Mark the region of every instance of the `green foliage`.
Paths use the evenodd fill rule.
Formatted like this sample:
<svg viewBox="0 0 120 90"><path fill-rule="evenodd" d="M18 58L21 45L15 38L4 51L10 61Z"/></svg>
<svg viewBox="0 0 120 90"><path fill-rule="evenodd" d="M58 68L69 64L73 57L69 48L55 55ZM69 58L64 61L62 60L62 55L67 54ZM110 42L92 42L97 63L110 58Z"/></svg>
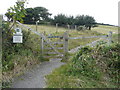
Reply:
<svg viewBox="0 0 120 90"><path fill-rule="evenodd" d="M67 84L69 86L66 88L74 87L79 88L77 87L87 88L85 87L90 88L109 88L118 87L118 85L120 78L120 74L119 76L120 69L119 67L120 63L119 59L120 55L120 44L116 43L111 44L113 45L107 46L104 42L100 42L100 44L93 48L89 47L88 46L80 49L78 53L71 59L69 63L65 65L60 68L56 69L52 74L47 76L48 82L48 87L52 88L53 86L54 88L56 84L57 86L55 87L59 87L61 88L66 87ZM56 75L57 80L53 80L52 78L55 78ZM61 82L59 79L62 78L62 80ZM64 80L65 78L65 81L62 81Z"/></svg>
<svg viewBox="0 0 120 90"><path fill-rule="evenodd" d="M49 22L50 18L49 17L51 14L47 11L49 10L43 7L36 7L34 8L28 8L24 10L26 10L26 14L24 18L23 17L24 23L29 24L35 24L37 20L38 21L40 22L38 23L44 23L42 24Z"/></svg>
<svg viewBox="0 0 120 90"><path fill-rule="evenodd" d="M72 65L70 66L71 68L72 69L68 70L69 74L72 75L77 75L81 74L91 78L94 77L96 79L100 79L100 75L101 73L97 67L96 69L95 60L93 60L93 56L92 58L91 54L88 53L92 51L92 49L91 48L85 47L86 48L82 48L78 53L79 54L75 54L77 55L73 57L72 61Z"/></svg>
<svg viewBox="0 0 120 90"><path fill-rule="evenodd" d="M63 14L58 14L58 15L54 17L54 24L58 23L59 26L66 25L67 25L68 21L67 23L67 17Z"/></svg>
<svg viewBox="0 0 120 90"><path fill-rule="evenodd" d="M76 20L75 24L78 25L86 25L84 26L90 30L92 29L90 28L94 25L95 25L96 22L95 21L94 17L86 15L87 16L84 15L80 15L82 16L78 16L74 19Z"/></svg>
<svg viewBox="0 0 120 90"><path fill-rule="evenodd" d="M40 57L39 52L40 52L39 48L39 44L34 43L37 45L36 46L38 47L33 47L34 45L31 43L34 41L32 36L31 38L31 34L33 36L35 35L33 35L28 31L23 30L23 43L21 44L17 44L13 43L13 39L11 38L13 38L13 34L14 30L9 31L8 29L9 27L9 23L5 22L3 23L2 38L3 42L2 43L2 51L3 49L2 59L3 65L2 63L3 67L2 66L4 72L5 71L9 71L14 69L15 61L16 63L15 59L18 54L19 57L24 56L25 56L33 58L37 60L40 60ZM34 38L38 40L38 38L36 37ZM27 63L27 62L28 61L24 62Z"/></svg>
<svg viewBox="0 0 120 90"><path fill-rule="evenodd" d="M25 17L26 12L24 6L25 2L24 1L20 2L22 1L18 1L15 3L17 4L12 7L10 7L5 15L8 17L9 21L13 20L14 21L18 21L16 20L23 22L23 19L21 18Z"/></svg>
<svg viewBox="0 0 120 90"><path fill-rule="evenodd" d="M58 14L56 17L55 15L52 23L55 25L57 22L59 26L61 26L68 25L68 24L73 26L76 25L80 26L79 28L78 26L78 30L80 30L84 28L80 27L85 25L86 29L92 30L91 29L91 27L95 25L96 23L94 17L86 15L79 15L74 18L73 16L67 16L63 14Z"/></svg>
<svg viewBox="0 0 120 90"><path fill-rule="evenodd" d="M118 60L120 56L119 52L120 48L120 45L118 44L114 44L111 46L106 46L102 44L103 45L98 46L93 50L90 48L86 48L86 47L81 49L75 57L73 57L71 66L72 68L70 70L70 74L77 74L74 72L80 72L76 75L83 74L81 75L86 75L88 77L92 77L90 78L94 77L94 79L102 79L99 77L103 75L100 74L103 72L110 75L109 76L109 77L117 80L118 78L118 74L117 76L118 71L120 71L118 68L118 66L120 62ZM102 64L102 68L101 66Z"/></svg>

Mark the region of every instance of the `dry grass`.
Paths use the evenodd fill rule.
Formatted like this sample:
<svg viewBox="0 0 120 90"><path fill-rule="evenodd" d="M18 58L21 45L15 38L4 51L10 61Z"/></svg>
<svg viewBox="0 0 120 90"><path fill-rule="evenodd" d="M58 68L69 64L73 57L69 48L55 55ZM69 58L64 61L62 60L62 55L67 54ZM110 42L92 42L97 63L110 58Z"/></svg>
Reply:
<svg viewBox="0 0 120 90"><path fill-rule="evenodd" d="M112 31L113 33L114 34L118 34L118 27L112 26L99 25L98 27L92 28L92 31L96 31L100 33L107 34L110 32L108 31Z"/></svg>
<svg viewBox="0 0 120 90"><path fill-rule="evenodd" d="M64 32L68 31L69 33L69 37L80 37L85 36L83 37L88 36L93 36L94 34L94 36L98 35L102 35L100 34L95 31L91 31L87 30L83 31L77 31L73 29L69 30L65 28L60 27L58 28L57 28L54 26L38 25L38 27L37 31L41 33L45 33L46 36L50 34L52 34L54 36L63 36ZM69 40L69 50L81 45L84 45L100 38L93 38L91 39L81 39L73 40ZM34 25L26 25L28 26L35 30L36 30L36 26ZM56 39L49 39L52 41L56 41L58 39L54 40Z"/></svg>

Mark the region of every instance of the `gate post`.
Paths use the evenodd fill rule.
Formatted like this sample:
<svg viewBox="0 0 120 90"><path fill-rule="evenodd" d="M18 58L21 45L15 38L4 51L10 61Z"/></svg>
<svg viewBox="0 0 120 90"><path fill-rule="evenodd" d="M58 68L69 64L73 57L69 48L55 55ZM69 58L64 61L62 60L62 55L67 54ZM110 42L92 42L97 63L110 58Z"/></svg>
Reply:
<svg viewBox="0 0 120 90"><path fill-rule="evenodd" d="M64 57L63 58L64 60L67 59L68 49L68 31L66 31L63 36L64 44L63 42L64 46L63 44L64 48Z"/></svg>
<svg viewBox="0 0 120 90"><path fill-rule="evenodd" d="M40 45L41 43L40 47L41 51L40 49L41 53L40 51L41 54L41 57L43 57L44 53L44 40L41 36L41 40L39 41L41 41Z"/></svg>

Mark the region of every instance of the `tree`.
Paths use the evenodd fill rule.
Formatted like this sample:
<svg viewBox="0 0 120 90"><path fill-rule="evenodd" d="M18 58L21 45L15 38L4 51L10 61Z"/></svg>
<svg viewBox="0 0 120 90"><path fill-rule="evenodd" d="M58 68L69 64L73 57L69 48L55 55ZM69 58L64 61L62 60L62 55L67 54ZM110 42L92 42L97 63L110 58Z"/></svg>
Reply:
<svg viewBox="0 0 120 90"><path fill-rule="evenodd" d="M26 10L26 14L24 18L23 19L24 23L29 24L35 23L33 18L34 14L33 16L34 12L34 9L32 8L26 8L28 9L24 9Z"/></svg>
<svg viewBox="0 0 120 90"><path fill-rule="evenodd" d="M75 20L73 16L69 16L68 18L67 16L67 23L70 25L74 25L75 24Z"/></svg>
<svg viewBox="0 0 120 90"><path fill-rule="evenodd" d="M94 25L95 25L96 22L95 21L94 17L86 15L87 16L83 15L80 15L76 17L75 20L75 25L80 25L81 26L86 25L84 26L90 30L92 29L90 28Z"/></svg>
<svg viewBox="0 0 120 90"><path fill-rule="evenodd" d="M26 12L24 7L25 1L26 0L22 1L17 1L16 4L17 5L15 5L12 7L11 7L8 9L6 14L5 14L8 18L9 23L11 21L13 21L13 25L8 29L11 30L11 29L14 25L17 20L21 22L23 22L23 17L25 17Z"/></svg>
<svg viewBox="0 0 120 90"><path fill-rule="evenodd" d="M67 17L63 14L59 14L56 16L54 16L54 24L58 23L60 25L58 26L67 25L68 24L67 19Z"/></svg>
<svg viewBox="0 0 120 90"><path fill-rule="evenodd" d="M91 29L91 27L96 24L94 17L86 15L85 18L84 22L85 20L85 27L89 29L90 31Z"/></svg>
<svg viewBox="0 0 120 90"><path fill-rule="evenodd" d="M49 10L43 7L36 7L34 8L27 8L26 11L26 16L22 19L24 19L24 23L31 24L31 23L34 24L37 22L35 21L39 21L40 23L44 23L49 21L49 16L53 15L47 11Z"/></svg>
<svg viewBox="0 0 120 90"><path fill-rule="evenodd" d="M77 17L76 15L75 21L75 25L85 25L85 16L84 15L80 16L82 15L78 15Z"/></svg>

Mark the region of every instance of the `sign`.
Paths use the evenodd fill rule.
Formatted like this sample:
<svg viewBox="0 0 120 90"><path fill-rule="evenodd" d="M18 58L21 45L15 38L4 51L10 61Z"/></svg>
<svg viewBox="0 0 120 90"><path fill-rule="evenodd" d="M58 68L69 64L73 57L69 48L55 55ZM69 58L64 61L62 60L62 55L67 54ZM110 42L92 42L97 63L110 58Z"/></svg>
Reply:
<svg viewBox="0 0 120 90"><path fill-rule="evenodd" d="M23 41L23 37L22 30L20 28L16 28L15 31L17 33L13 33L13 43L22 43Z"/></svg>

